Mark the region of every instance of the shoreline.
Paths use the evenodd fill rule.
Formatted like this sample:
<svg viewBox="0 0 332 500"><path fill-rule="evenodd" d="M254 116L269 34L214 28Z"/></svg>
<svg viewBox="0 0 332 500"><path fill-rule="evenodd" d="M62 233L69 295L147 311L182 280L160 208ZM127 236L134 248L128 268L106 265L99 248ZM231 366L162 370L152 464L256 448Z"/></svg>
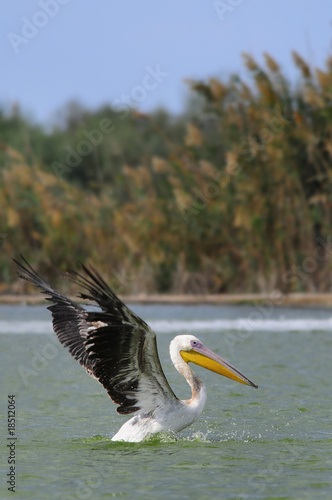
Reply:
<svg viewBox="0 0 332 500"><path fill-rule="evenodd" d="M273 293L231 294L205 294L189 295L173 294L175 295L159 294L120 295L121 300L129 304L167 304L196 305L200 304L217 305L228 305L255 304L266 303L267 305L272 303L276 306L296 306L303 307L307 306L332 307L332 293L293 293L280 295L277 299ZM0 305L39 305L45 303L45 298L42 294L24 295L15 295L5 294L0 296ZM77 297L69 297L74 301L81 302Z"/></svg>

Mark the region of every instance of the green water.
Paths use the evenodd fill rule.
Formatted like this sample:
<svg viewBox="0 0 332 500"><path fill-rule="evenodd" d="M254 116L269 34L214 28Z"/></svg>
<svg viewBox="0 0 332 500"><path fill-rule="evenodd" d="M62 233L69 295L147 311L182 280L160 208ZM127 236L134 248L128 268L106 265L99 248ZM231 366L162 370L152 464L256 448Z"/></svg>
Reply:
<svg viewBox="0 0 332 500"><path fill-rule="evenodd" d="M330 318L329 311L289 309L273 311L272 323L261 324L244 335L230 326L237 317L247 318L251 308L237 307L149 307L136 308L147 321L163 320L161 331L157 333L160 356L167 377L177 395L186 399L189 395L187 385L170 364L167 346L176 333L195 333L209 347L231 361L260 387L256 390L236 383L197 367L196 371L205 381L209 393L206 408L199 420L176 436L158 436L144 443L113 443L110 439L124 421L102 387L85 372L55 340L51 333L31 333L39 324L30 323L25 332L13 333L13 327L25 326L25 321L49 321L49 313L42 307L0 307L1 388L2 498L35 499L104 499L121 497L131 499L215 499L332 499L332 427L331 423L332 335L327 328L320 329ZM9 492L5 483L7 470L7 394L16 394L16 473L16 493ZM216 330L211 322L219 319L229 319L228 330ZM194 320L205 321L198 332L191 331ZM178 331L172 322L179 319ZM275 324L278 331L268 331Z"/></svg>

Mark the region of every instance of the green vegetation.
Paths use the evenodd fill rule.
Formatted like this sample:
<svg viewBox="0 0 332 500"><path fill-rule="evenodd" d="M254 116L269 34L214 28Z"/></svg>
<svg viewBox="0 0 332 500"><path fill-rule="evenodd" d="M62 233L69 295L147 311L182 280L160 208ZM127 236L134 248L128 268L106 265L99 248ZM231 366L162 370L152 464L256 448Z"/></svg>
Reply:
<svg viewBox="0 0 332 500"><path fill-rule="evenodd" d="M77 268L77 261L92 262L119 292L149 292L205 293L270 291L277 287L283 291L331 290L331 256L329 250L332 210L332 58L328 59L324 70L312 70L297 53L292 56L299 71L299 82L295 89L288 84L278 65L269 55L265 55L265 68L260 67L248 54L243 57L251 79L249 84L234 76L227 83L212 79L207 82L189 82L196 97L183 115L175 118L162 109L148 116L127 110L113 110L109 106L91 113L72 102L63 112L62 123L49 132L33 124L15 109L11 114L0 112L0 217L0 279L3 289L21 290L9 257L22 253L43 273L57 282L57 269Z"/></svg>

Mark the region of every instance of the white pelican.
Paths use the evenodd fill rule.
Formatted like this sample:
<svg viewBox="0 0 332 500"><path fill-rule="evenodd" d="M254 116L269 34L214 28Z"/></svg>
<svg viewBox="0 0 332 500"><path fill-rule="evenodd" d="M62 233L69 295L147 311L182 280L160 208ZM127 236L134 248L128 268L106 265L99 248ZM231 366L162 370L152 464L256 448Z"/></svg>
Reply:
<svg viewBox="0 0 332 500"><path fill-rule="evenodd" d="M233 366L203 345L199 339L192 335L181 335L174 338L170 345L170 357L175 367L185 378L191 388L192 396L189 400L179 400L172 391L163 372L158 355L155 334L148 325L124 304L112 291L94 268L81 265L85 276L75 272L70 272L71 279L85 290L78 297L96 302L102 311L88 311L53 288L22 257L27 267L15 260L19 268L19 275L40 288L52 305L48 308L52 313L54 330L59 340L83 367L104 386L112 400L118 405L117 412L123 415L136 414L122 426L111 440L116 441L140 442L149 435L162 431L177 432L192 424L202 412L206 401L206 388L202 381L187 364L192 362L238 382L257 388L258 387Z"/></svg>

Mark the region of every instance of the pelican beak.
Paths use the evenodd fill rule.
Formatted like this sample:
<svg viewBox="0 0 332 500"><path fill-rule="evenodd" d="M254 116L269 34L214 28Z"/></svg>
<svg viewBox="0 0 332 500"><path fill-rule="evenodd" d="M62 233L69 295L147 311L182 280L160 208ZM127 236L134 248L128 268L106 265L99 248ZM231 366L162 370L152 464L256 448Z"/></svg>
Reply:
<svg viewBox="0 0 332 500"><path fill-rule="evenodd" d="M185 362L192 362L209 370L229 378L246 385L251 386L257 389L259 387L252 382L237 369L208 348L201 344L201 345L193 347L190 351L185 351L181 350L180 353Z"/></svg>

